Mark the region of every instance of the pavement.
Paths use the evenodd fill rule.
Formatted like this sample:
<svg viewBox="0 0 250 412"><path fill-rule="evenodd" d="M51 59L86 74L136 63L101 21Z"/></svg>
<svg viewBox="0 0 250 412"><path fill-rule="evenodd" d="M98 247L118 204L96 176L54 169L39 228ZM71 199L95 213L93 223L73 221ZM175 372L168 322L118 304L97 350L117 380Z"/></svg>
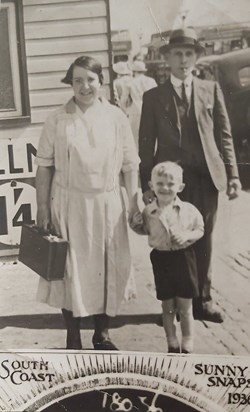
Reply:
<svg viewBox="0 0 250 412"><path fill-rule="evenodd" d="M215 305L225 314L225 321L221 324L202 321L195 321L195 353L201 354L250 355L250 349L250 301L249 297L250 283L250 193L242 192L241 196L233 201L228 201L225 195L220 196L218 215L214 238L213 277L213 298ZM66 332L60 311L36 301L36 291L39 277L15 258L10 261L2 258L0 262L0 350L13 349L65 349ZM160 303L156 299L149 254L150 250L147 244L147 238L137 235L130 231L130 240L135 272L135 277L137 292L137 298L123 303L120 315L111 321L111 338L121 350L164 352L168 349L163 328L157 325L161 311ZM92 318L82 318L81 334L84 349L91 349L92 327Z"/></svg>

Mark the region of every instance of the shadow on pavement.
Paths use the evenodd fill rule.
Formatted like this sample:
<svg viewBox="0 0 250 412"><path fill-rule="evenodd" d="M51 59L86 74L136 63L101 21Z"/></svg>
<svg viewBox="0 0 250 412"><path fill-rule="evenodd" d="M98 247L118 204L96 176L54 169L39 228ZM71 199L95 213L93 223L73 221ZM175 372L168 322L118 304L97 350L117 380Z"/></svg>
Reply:
<svg viewBox="0 0 250 412"><path fill-rule="evenodd" d="M28 329L65 329L64 321L61 314L35 314L33 315L22 315L4 316L0 317L0 329L3 329L7 327L16 327ZM114 318L110 318L110 328L115 329L127 325L152 324L159 324L160 320L160 314L134 314L132 315L120 315ZM81 329L85 330L89 329L93 329L94 326L92 316L81 319Z"/></svg>

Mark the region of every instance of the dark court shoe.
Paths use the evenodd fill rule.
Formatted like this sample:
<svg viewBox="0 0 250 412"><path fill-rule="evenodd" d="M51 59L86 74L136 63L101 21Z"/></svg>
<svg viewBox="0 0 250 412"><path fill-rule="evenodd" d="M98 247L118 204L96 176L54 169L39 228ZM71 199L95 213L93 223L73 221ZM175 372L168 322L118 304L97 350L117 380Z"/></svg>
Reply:
<svg viewBox="0 0 250 412"><path fill-rule="evenodd" d="M190 354L193 353L185 349L182 349L181 353L184 354Z"/></svg>
<svg viewBox="0 0 250 412"><path fill-rule="evenodd" d="M66 349L77 350L81 350L82 348L81 338L80 331L81 330L76 327L75 328L71 329L73 328L67 330L67 336Z"/></svg>
<svg viewBox="0 0 250 412"><path fill-rule="evenodd" d="M117 351L119 350L112 342L108 337L100 342L98 342L94 340L92 341L95 350L106 350Z"/></svg>
<svg viewBox="0 0 250 412"><path fill-rule="evenodd" d="M171 347L171 345L168 349L168 353L180 353L180 348L178 347L179 348Z"/></svg>
<svg viewBox="0 0 250 412"><path fill-rule="evenodd" d="M224 318L221 312L214 309L203 309L203 310L196 312L198 311L194 311L194 319L208 321L216 323L222 323L224 320Z"/></svg>
<svg viewBox="0 0 250 412"><path fill-rule="evenodd" d="M71 350L82 350L82 346L81 341L80 339L72 339L68 338L67 340L66 349Z"/></svg>

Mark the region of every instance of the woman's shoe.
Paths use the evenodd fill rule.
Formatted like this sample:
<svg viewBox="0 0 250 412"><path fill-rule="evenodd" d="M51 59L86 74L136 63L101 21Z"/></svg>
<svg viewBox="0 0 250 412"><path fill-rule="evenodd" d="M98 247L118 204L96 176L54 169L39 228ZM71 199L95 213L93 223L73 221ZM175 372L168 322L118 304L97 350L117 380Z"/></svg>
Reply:
<svg viewBox="0 0 250 412"><path fill-rule="evenodd" d="M67 331L66 345L66 349L79 350L83 349L82 348L80 329L80 324L81 318L79 317L73 317L73 313L72 312L62 308L62 312L66 327Z"/></svg>
<svg viewBox="0 0 250 412"><path fill-rule="evenodd" d="M111 338L106 338L101 341L92 340L93 344L95 350L105 350L118 351L119 349L114 345L110 339Z"/></svg>
<svg viewBox="0 0 250 412"><path fill-rule="evenodd" d="M168 349L168 353L180 353L180 348L179 347L175 348L177 347L171 347L171 345Z"/></svg>
<svg viewBox="0 0 250 412"><path fill-rule="evenodd" d="M76 350L80 350L82 349L82 345L81 341L80 330L78 333L78 330L67 330L67 336L66 345L66 349Z"/></svg>

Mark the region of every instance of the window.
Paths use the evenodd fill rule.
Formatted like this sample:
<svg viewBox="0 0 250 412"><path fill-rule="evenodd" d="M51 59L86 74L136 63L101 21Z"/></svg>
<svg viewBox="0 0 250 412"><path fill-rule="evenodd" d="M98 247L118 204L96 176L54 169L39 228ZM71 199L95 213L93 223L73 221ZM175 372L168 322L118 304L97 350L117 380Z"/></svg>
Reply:
<svg viewBox="0 0 250 412"><path fill-rule="evenodd" d="M250 65L239 70L238 74L239 76L240 83L242 87L250 87Z"/></svg>
<svg viewBox="0 0 250 412"><path fill-rule="evenodd" d="M0 3L0 87L0 127L6 125L19 124L30 120L29 98L27 77L23 22L23 15L22 11L23 7L21 0L2 0Z"/></svg>

